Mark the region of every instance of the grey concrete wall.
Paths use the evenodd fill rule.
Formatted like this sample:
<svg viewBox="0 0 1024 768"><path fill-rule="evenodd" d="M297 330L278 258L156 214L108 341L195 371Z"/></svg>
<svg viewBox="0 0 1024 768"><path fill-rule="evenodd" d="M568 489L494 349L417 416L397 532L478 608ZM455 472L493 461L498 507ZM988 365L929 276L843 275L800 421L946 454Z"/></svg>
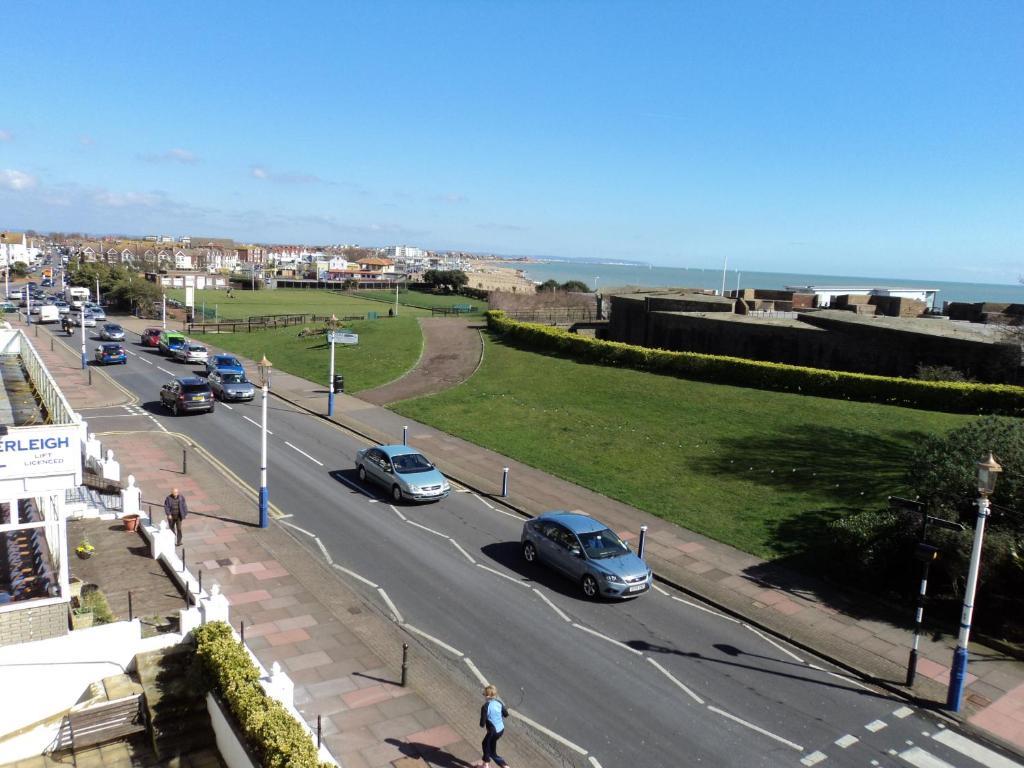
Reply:
<svg viewBox="0 0 1024 768"><path fill-rule="evenodd" d="M37 607L26 607L19 610L14 610L0 614L0 646L4 646L64 636L68 633L68 606L65 602Z"/></svg>

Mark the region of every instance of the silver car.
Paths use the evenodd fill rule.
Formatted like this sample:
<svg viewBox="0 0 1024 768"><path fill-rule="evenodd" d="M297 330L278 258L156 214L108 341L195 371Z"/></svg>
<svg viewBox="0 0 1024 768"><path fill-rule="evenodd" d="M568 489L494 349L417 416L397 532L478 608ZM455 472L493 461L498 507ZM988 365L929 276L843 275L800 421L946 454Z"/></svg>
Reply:
<svg viewBox="0 0 1024 768"><path fill-rule="evenodd" d="M205 363L208 358L208 352L206 347L192 342L187 342L173 351L174 358L180 362L189 363Z"/></svg>
<svg viewBox="0 0 1024 768"><path fill-rule="evenodd" d="M244 374L226 371L222 372L213 371L209 374L207 379L215 397L223 401L248 401L253 399L255 394L255 386L245 378Z"/></svg>
<svg viewBox="0 0 1024 768"><path fill-rule="evenodd" d="M418 501L435 501L445 498L450 492L450 484L429 460L413 448L403 445L383 445L375 447L360 449L357 453L355 463L359 478L363 483L370 479L388 489L395 503L405 500Z"/></svg>
<svg viewBox="0 0 1024 768"><path fill-rule="evenodd" d="M124 329L118 324L108 323L103 325L100 331L100 338L107 341L124 341L125 337Z"/></svg>
<svg viewBox="0 0 1024 768"><path fill-rule="evenodd" d="M617 598L633 597L648 591L652 584L652 570L615 533L602 523L584 514L559 511L546 513L526 522L522 528L521 545L524 559L530 563L540 562L561 573L579 585L586 598L595 599L600 597Z"/></svg>
<svg viewBox="0 0 1024 768"><path fill-rule="evenodd" d="M76 313L71 316L71 320L72 324L77 326L94 327L96 326L96 320L92 314L88 312L83 313Z"/></svg>

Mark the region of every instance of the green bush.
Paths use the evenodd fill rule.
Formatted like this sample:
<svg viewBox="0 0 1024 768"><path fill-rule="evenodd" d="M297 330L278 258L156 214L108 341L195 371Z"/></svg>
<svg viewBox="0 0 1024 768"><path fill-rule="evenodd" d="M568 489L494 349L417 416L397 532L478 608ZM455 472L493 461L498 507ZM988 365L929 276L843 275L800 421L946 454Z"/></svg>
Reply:
<svg viewBox="0 0 1024 768"><path fill-rule="evenodd" d="M114 615L104 594L96 585L85 585L82 590L79 599L79 607L76 612L81 613L92 612L94 625L98 625L116 622L118 618Z"/></svg>
<svg viewBox="0 0 1024 768"><path fill-rule="evenodd" d="M281 703L266 695L259 683L259 672L244 647L233 637L230 627L222 622L211 622L194 631L202 673L206 684L218 693L226 703L248 744L255 751L263 768L328 768L328 764L319 762L317 750L310 736Z"/></svg>
<svg viewBox="0 0 1024 768"><path fill-rule="evenodd" d="M511 320L499 309L486 312L488 328L513 346L570 357L583 362L629 368L714 383L840 399L869 402L956 413L995 413L1024 416L1024 387L966 382L928 381L845 372L707 354L661 350L596 339L553 327Z"/></svg>

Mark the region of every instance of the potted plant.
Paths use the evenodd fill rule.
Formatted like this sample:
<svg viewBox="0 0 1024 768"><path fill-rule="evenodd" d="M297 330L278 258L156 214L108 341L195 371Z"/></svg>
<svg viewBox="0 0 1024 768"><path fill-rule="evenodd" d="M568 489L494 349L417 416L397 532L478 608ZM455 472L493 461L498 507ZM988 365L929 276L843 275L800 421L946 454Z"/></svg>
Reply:
<svg viewBox="0 0 1024 768"><path fill-rule="evenodd" d="M125 526L125 530L128 532L133 532L137 530L139 522L140 515L136 514L128 514L123 517L122 520Z"/></svg>
<svg viewBox="0 0 1024 768"><path fill-rule="evenodd" d="M72 630L82 629L89 628L94 625L94 612L88 608L77 608L72 611Z"/></svg>
<svg viewBox="0 0 1024 768"><path fill-rule="evenodd" d="M95 551L95 547L89 542L87 538L84 538L75 549L77 556L82 559L89 559Z"/></svg>

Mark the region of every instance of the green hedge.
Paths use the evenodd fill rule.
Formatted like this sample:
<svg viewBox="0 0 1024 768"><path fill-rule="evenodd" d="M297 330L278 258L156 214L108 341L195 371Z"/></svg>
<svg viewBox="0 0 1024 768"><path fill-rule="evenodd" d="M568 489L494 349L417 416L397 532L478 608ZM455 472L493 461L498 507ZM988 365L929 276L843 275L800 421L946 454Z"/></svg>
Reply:
<svg viewBox="0 0 1024 768"><path fill-rule="evenodd" d="M511 320L498 309L486 313L489 329L513 345L537 351L554 353L589 363L622 367L715 383L849 400L871 402L938 411L975 414L994 413L1013 415L1024 415L1024 387L978 383L928 381L836 371L746 359L689 352L675 352L595 339L554 327Z"/></svg>
<svg viewBox="0 0 1024 768"><path fill-rule="evenodd" d="M234 638L230 627L222 622L211 622L193 632L197 645L197 652L206 680L226 702L249 746L256 754L264 768L329 768L329 764L320 762L317 750L310 735L281 703L268 696L259 683L260 674L244 647Z"/></svg>

